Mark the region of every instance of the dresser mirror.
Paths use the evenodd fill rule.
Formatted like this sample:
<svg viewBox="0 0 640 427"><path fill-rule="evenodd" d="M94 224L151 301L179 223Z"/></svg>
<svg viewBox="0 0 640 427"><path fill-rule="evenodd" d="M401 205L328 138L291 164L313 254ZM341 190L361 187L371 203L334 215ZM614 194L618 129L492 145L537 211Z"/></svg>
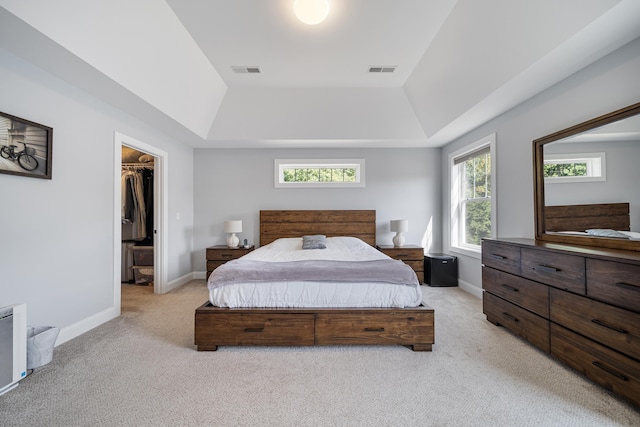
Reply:
<svg viewBox="0 0 640 427"><path fill-rule="evenodd" d="M640 102L533 141L536 239L548 242L565 243L640 251Z"/></svg>

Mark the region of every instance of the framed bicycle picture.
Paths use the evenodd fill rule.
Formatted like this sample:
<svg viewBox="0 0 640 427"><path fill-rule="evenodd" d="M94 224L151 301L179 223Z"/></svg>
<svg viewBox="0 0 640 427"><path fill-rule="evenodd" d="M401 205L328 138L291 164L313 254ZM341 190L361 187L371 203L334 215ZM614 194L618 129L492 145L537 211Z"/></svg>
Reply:
<svg viewBox="0 0 640 427"><path fill-rule="evenodd" d="M52 128L4 113L0 112L0 173L25 176L34 178L51 179L52 171Z"/></svg>

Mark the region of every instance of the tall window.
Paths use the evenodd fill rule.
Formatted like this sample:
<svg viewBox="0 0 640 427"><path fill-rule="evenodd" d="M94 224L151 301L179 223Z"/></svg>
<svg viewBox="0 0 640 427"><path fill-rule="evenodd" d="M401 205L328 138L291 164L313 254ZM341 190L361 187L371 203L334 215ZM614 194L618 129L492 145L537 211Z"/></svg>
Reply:
<svg viewBox="0 0 640 427"><path fill-rule="evenodd" d="M495 134L494 134L450 155L451 179L451 247L479 253L482 239L495 236L495 200L493 196L495 179L493 170L495 147Z"/></svg>

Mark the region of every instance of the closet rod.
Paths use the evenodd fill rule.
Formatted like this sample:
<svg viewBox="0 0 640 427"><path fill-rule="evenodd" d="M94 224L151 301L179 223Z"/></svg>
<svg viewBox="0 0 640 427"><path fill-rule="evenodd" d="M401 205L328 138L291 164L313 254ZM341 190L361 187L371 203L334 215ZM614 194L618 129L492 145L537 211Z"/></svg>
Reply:
<svg viewBox="0 0 640 427"><path fill-rule="evenodd" d="M154 166L154 164L144 163L124 163L123 162L122 167L127 169L136 168L151 168L151 170Z"/></svg>

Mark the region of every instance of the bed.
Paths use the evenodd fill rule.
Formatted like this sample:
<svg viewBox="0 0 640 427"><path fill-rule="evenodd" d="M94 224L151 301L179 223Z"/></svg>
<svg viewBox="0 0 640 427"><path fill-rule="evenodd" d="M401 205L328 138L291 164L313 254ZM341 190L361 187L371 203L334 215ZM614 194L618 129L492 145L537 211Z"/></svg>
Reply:
<svg viewBox="0 0 640 427"><path fill-rule="evenodd" d="M358 344L410 346L414 351L431 351L434 340L434 310L421 303L421 291L418 283L417 290L413 289L399 299L376 306L357 306L349 298L337 302L331 299L294 306L274 304L268 307L252 307L250 299L231 303L216 299L210 288L210 300L198 307L195 313L195 343L199 351L213 351L222 345L280 345L297 346ZM386 262L388 258L371 247L375 244L376 232L375 211L369 210L356 211L297 210L293 211L260 211L260 247L268 248L282 246L289 248L304 236L321 235L326 236L326 246L337 244L346 246L368 246L368 255ZM253 262L259 268L261 259L257 254L244 260L244 266ZM376 282L376 274L385 274L372 268L373 273L365 279ZM311 261L315 268L333 260ZM402 285L396 284L392 294L397 294ZM230 278L233 270L222 271ZM342 276L336 276L335 281L342 280ZM366 264L369 259L361 259ZM356 287L360 284L349 284Z"/></svg>
<svg viewBox="0 0 640 427"><path fill-rule="evenodd" d="M592 237L603 237L635 240L640 238L640 233L630 230L630 203L604 203L602 204L590 204L568 205L545 206L544 213L546 232L573 235L578 235Z"/></svg>

